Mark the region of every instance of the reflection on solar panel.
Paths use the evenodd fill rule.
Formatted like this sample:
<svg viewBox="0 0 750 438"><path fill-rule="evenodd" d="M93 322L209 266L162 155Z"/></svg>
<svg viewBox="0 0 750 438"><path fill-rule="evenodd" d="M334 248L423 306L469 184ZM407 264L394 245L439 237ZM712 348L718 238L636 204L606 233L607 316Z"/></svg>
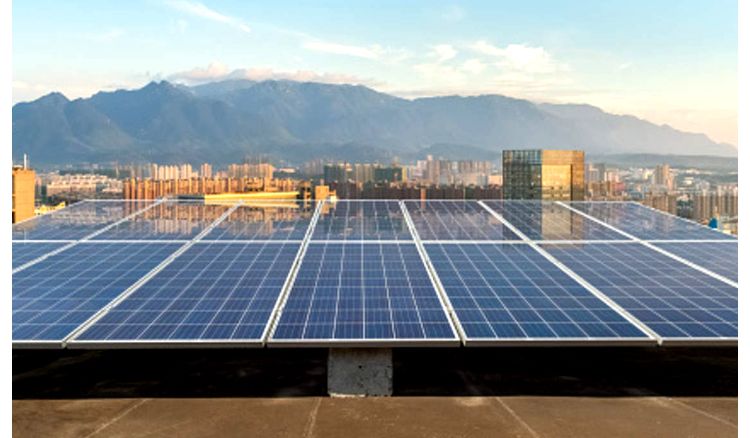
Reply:
<svg viewBox="0 0 750 438"><path fill-rule="evenodd" d="M196 236L227 210L231 206L225 205L205 205L201 203L180 201L168 201L160 204L96 236L93 240L189 240Z"/></svg>
<svg viewBox="0 0 750 438"><path fill-rule="evenodd" d="M660 239L669 240L676 239L681 240L698 239L703 240L724 239L731 240L735 238L689 221L651 209L639 204L630 202L570 202L570 206L636 237L643 240L651 240Z"/></svg>
<svg viewBox="0 0 750 438"><path fill-rule="evenodd" d="M307 230L312 214L313 205L306 205L301 202L291 202L287 205L244 205L239 207L234 211L223 221L213 228L203 240L302 240Z"/></svg>
<svg viewBox="0 0 750 438"><path fill-rule="evenodd" d="M250 243L239 244L198 242L192 246L72 341L102 341L106 344L169 341L242 341L259 343L295 257L300 244Z"/></svg>
<svg viewBox="0 0 750 438"><path fill-rule="evenodd" d="M309 342L321 344L351 341L389 343L420 342L429 341L432 345L444 340L454 344L458 341L414 244L319 244L311 243L301 264L295 282L281 313L276 329L270 342Z"/></svg>
<svg viewBox="0 0 750 438"><path fill-rule="evenodd" d="M418 233L422 241L435 240L521 240L517 236L490 213L477 203L469 201L443 201L431 200L426 202L416 201L404 201Z"/></svg>
<svg viewBox="0 0 750 438"><path fill-rule="evenodd" d="M12 267L15 268L69 244L66 242L25 242L21 241L12 243Z"/></svg>
<svg viewBox="0 0 750 438"><path fill-rule="evenodd" d="M501 215L520 231L532 240L623 240L628 238L567 208L553 202L531 201L518 201L506 200L504 201L483 201L490 207Z"/></svg>
<svg viewBox="0 0 750 438"><path fill-rule="evenodd" d="M466 335L467 342L497 344L528 341L557 340L582 340L608 342L638 341L649 342L649 337L528 245L476 244L424 244L427 252Z"/></svg>
<svg viewBox="0 0 750 438"><path fill-rule="evenodd" d="M12 281L13 319L13 341L60 341L162 261L180 246L175 244L119 243L81 243L13 275Z"/></svg>
<svg viewBox="0 0 750 438"><path fill-rule="evenodd" d="M737 338L737 327L738 293L737 289L657 252L642 244L620 244L544 245L543 248L667 341L674 340L686 341L709 338Z"/></svg>
<svg viewBox="0 0 750 438"><path fill-rule="evenodd" d="M104 227L151 205L154 201L82 201L64 209L56 211L13 225L12 240L75 240L80 239Z"/></svg>
<svg viewBox="0 0 750 438"><path fill-rule="evenodd" d="M411 240L411 236L405 222L399 203L395 201L338 201L323 204L320 216L313 234L312 240Z"/></svg>
<svg viewBox="0 0 750 438"><path fill-rule="evenodd" d="M719 243L706 242L702 243L655 243L655 245L671 253L736 282L738 281L738 244L735 242L728 241Z"/></svg>

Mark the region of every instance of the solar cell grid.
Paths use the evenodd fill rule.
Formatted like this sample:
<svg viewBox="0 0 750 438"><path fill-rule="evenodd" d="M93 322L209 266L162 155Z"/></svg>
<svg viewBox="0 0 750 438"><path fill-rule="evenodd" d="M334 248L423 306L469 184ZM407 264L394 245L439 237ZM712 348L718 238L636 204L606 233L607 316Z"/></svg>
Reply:
<svg viewBox="0 0 750 438"><path fill-rule="evenodd" d="M678 256L731 280L737 283L738 279L738 243L729 241L720 243L701 242L681 243L655 243L656 246Z"/></svg>
<svg viewBox="0 0 750 438"><path fill-rule="evenodd" d="M72 343L98 342L105 344L195 341L206 343L244 342L260 344L262 336L301 243L246 243L238 244L197 242L77 337Z"/></svg>
<svg viewBox="0 0 750 438"><path fill-rule="evenodd" d="M737 338L738 293L737 289L640 244L627 244L544 245L544 249L666 340L689 341L693 339Z"/></svg>
<svg viewBox="0 0 750 438"><path fill-rule="evenodd" d="M152 205L154 201L112 201L108 202L82 201L58 211L54 211L18 224L13 225L12 239L17 241L22 240L76 240L81 239L115 222Z"/></svg>
<svg viewBox="0 0 750 438"><path fill-rule="evenodd" d="M648 336L528 245L425 244L425 248L466 335L467 343L506 343L523 341L560 340L592 340L615 342L649 342Z"/></svg>
<svg viewBox="0 0 750 438"><path fill-rule="evenodd" d="M532 240L623 240L627 238L620 234L567 208L553 202L535 201L521 201L506 200L502 201L482 201L507 220L520 231Z"/></svg>
<svg viewBox="0 0 750 438"><path fill-rule="evenodd" d="M216 225L202 240L302 240L307 230L315 205L301 202L290 202L289 205L241 205L223 221Z"/></svg>
<svg viewBox="0 0 750 438"><path fill-rule="evenodd" d="M327 202L322 206L321 213L313 233L312 240L411 240L411 236L407 227L398 201L379 201L360 200L356 201L347 201Z"/></svg>
<svg viewBox="0 0 750 438"><path fill-rule="evenodd" d="M12 266L14 269L42 256L69 244L68 242L21 242L12 242Z"/></svg>
<svg viewBox="0 0 750 438"><path fill-rule="evenodd" d="M423 241L438 240L521 240L517 236L489 212L475 201L448 201L431 200L427 201L404 201L418 234Z"/></svg>
<svg viewBox="0 0 750 438"><path fill-rule="evenodd" d="M60 253L52 256L13 275L12 283L13 319L13 341L60 341L80 325L164 260L180 246L175 244L122 243L80 243Z"/></svg>
<svg viewBox="0 0 750 438"><path fill-rule="evenodd" d="M583 212L638 238L644 240L686 240L695 239L708 240L721 239L731 240L735 238L689 221L651 209L639 204L631 202L570 202L568 206Z"/></svg>
<svg viewBox="0 0 750 438"><path fill-rule="evenodd" d="M457 340L440 301L414 244L324 244L310 243L287 299L270 342L309 342L321 344L348 341L390 343L397 344L401 342L447 341L453 343Z"/></svg>
<svg viewBox="0 0 750 438"><path fill-rule="evenodd" d="M118 224L112 228L96 236L92 240L190 240L199 234L215 220L221 216L232 205L207 205L200 202L184 201L166 201L125 221Z"/></svg>

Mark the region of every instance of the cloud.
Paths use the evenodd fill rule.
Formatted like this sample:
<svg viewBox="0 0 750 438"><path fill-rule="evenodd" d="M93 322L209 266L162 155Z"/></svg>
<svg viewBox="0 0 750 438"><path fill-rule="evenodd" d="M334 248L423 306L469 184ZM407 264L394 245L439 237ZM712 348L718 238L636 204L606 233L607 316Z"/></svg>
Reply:
<svg viewBox="0 0 750 438"><path fill-rule="evenodd" d="M167 0L166 4L170 7L181 12L200 18L228 25L231 27L246 33L250 33L251 29L242 19L223 14L206 6L199 2L187 0Z"/></svg>
<svg viewBox="0 0 750 438"><path fill-rule="evenodd" d="M486 68L486 64L481 61L482 60L475 58L467 60L461 65L461 70L469 73L476 74L482 73Z"/></svg>
<svg viewBox="0 0 750 438"><path fill-rule="evenodd" d="M321 40L312 40L303 42L302 47L308 50L319 52L356 57L370 59L378 59L383 53L383 49L379 45L363 46L349 45L323 41Z"/></svg>
<svg viewBox="0 0 750 438"><path fill-rule="evenodd" d="M167 79L171 81L191 85L231 79L245 79L254 81L273 80L289 80L303 82L316 82L334 84L353 84L364 85L372 87L382 85L383 83L370 79L344 74L323 72L323 73L306 70L290 71L281 71L268 68L250 68L230 69L222 63L214 62L205 67L199 67L189 70L172 74Z"/></svg>
<svg viewBox="0 0 750 438"><path fill-rule="evenodd" d="M470 46L471 49L479 53L497 59L497 66L504 69L536 74L554 73L560 71L565 71L570 70L568 66L562 63L555 61L549 53L542 47L532 47L525 44L509 44L505 47L499 47L491 44L481 39Z"/></svg>
<svg viewBox="0 0 750 438"><path fill-rule="evenodd" d="M440 63L453 59L458 53L456 49L452 45L446 44L440 44L432 47L433 54L431 55L435 56Z"/></svg>

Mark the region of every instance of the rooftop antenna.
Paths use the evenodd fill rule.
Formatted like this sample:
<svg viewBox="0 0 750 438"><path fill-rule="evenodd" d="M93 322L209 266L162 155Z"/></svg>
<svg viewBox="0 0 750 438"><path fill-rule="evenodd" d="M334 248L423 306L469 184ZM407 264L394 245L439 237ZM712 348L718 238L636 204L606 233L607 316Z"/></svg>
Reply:
<svg viewBox="0 0 750 438"><path fill-rule="evenodd" d="M23 156L23 168L24 170L28 169L28 159L27 154L24 153Z"/></svg>

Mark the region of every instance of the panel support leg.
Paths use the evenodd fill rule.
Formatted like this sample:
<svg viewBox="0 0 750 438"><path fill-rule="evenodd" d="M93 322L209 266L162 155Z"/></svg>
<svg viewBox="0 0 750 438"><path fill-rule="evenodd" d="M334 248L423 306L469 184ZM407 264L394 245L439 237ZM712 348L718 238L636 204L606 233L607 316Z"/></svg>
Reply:
<svg viewBox="0 0 750 438"><path fill-rule="evenodd" d="M388 348L329 348L327 369L328 373L328 392L330 396L339 397L392 396L392 379L393 373L392 350Z"/></svg>

